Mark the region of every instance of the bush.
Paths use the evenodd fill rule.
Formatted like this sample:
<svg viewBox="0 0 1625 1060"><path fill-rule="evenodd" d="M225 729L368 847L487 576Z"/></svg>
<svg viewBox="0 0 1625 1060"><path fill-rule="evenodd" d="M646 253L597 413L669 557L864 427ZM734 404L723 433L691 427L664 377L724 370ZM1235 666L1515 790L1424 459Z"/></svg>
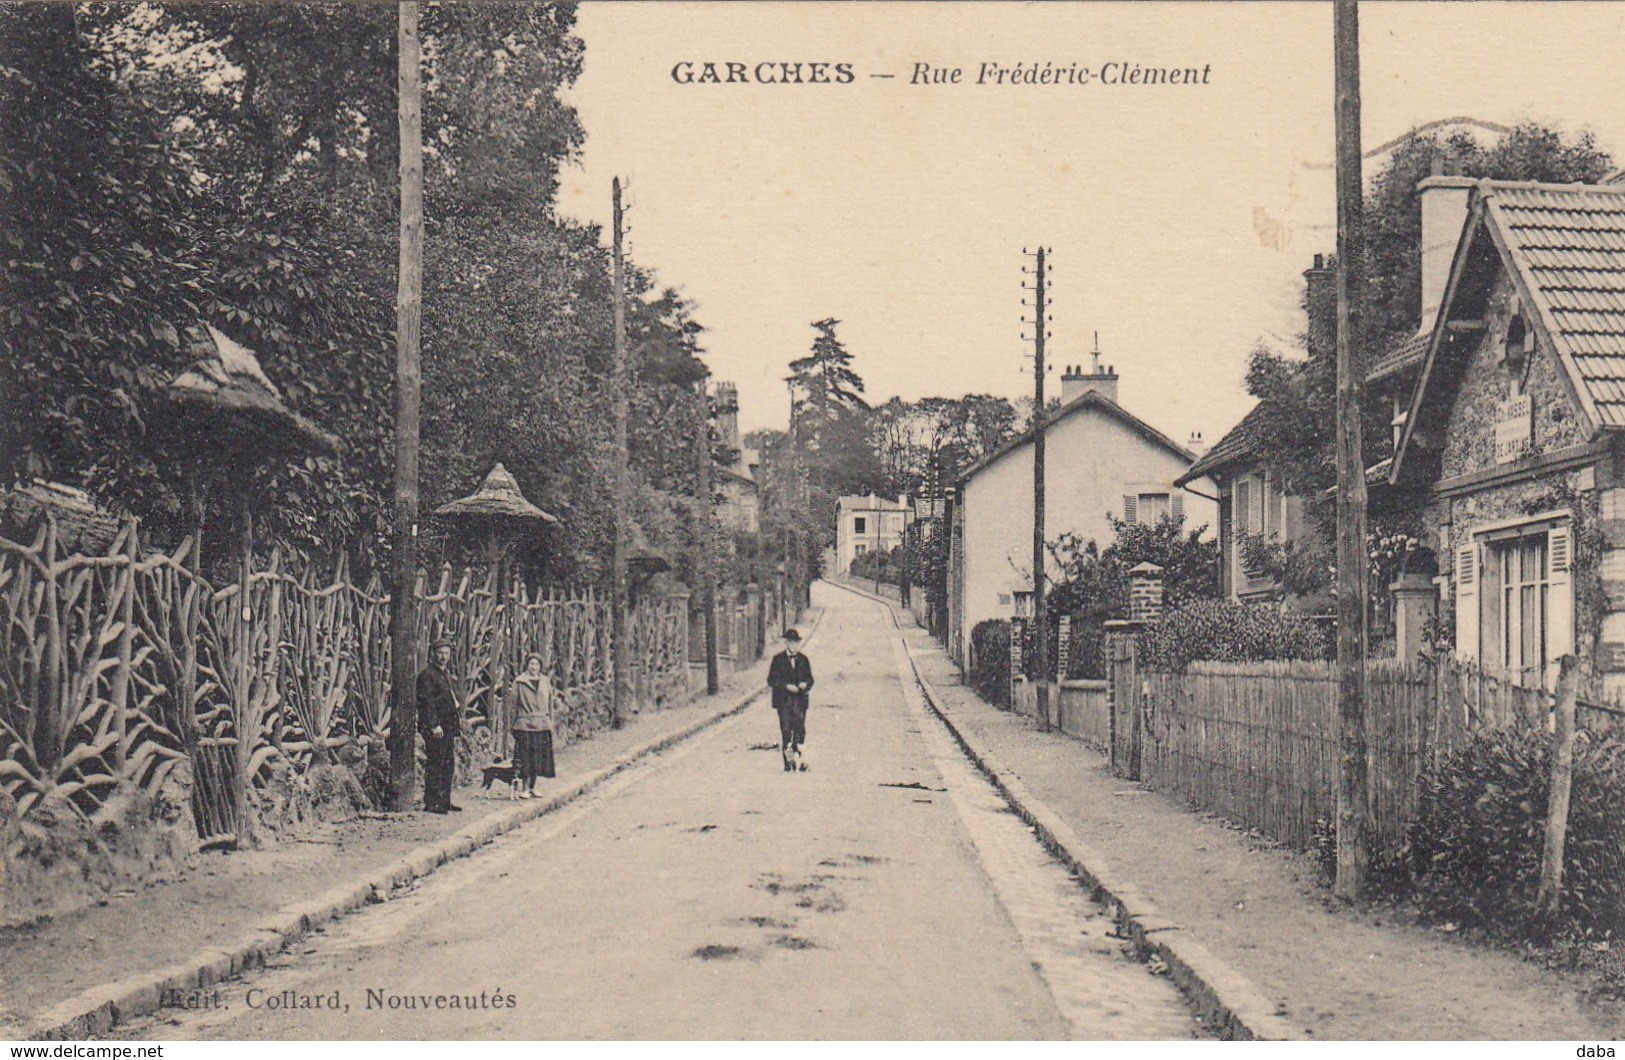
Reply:
<svg viewBox="0 0 1625 1060"><path fill-rule="evenodd" d="M969 675L971 686L984 700L995 705L1006 707L1010 705L1010 676L1009 665L1010 643L1010 624L1005 620L994 619L981 621L973 628L971 636L971 652L972 664Z"/></svg>
<svg viewBox="0 0 1625 1060"><path fill-rule="evenodd" d="M900 569L897 561L896 549L884 552L867 552L855 556L849 568L850 576L857 579L895 585L900 583Z"/></svg>
<svg viewBox="0 0 1625 1060"><path fill-rule="evenodd" d="M1478 927L1499 938L1515 942L1556 932L1604 938L1625 929L1625 783L1625 741L1583 732L1577 734L1563 874L1562 908L1557 924L1544 921L1536 907L1548 803L1551 737L1542 728L1521 726L1481 733L1422 775L1418 813L1408 830L1403 883L1428 917Z"/></svg>
<svg viewBox="0 0 1625 1060"><path fill-rule="evenodd" d="M1193 660L1229 661L1233 662L1330 658L1332 645L1326 633L1311 618L1265 605L1247 605L1227 601L1199 600L1165 612L1156 627L1147 635L1144 647L1146 664L1152 668L1180 670Z"/></svg>
<svg viewBox="0 0 1625 1060"><path fill-rule="evenodd" d="M1046 661L1049 679L1105 679L1107 670L1105 628L1102 621L1089 615L1072 615L1067 671L1063 676L1058 673L1060 653L1059 614L1052 611L1046 624L1048 637ZM1037 679L1037 626L1029 621L1023 625L1023 659L1024 675L1029 679Z"/></svg>

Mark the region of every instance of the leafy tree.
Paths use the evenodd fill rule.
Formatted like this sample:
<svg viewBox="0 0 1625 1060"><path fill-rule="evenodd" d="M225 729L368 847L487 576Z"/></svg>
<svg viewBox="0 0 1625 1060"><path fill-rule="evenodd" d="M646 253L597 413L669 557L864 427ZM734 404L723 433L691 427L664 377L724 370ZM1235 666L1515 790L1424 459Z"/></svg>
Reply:
<svg viewBox="0 0 1625 1060"><path fill-rule="evenodd" d="M1057 666L1060 616L1072 615L1077 673L1102 677L1104 622L1128 617L1130 569L1146 561L1163 568L1164 606L1173 609L1194 601L1216 599L1220 593L1218 544L1204 537L1208 527L1186 528L1183 520L1165 516L1155 524L1130 523L1108 516L1115 540L1103 549L1094 541L1083 541L1074 534L1064 533L1048 545L1050 556L1062 572L1049 591L1047 611L1051 666Z"/></svg>
<svg viewBox="0 0 1625 1060"><path fill-rule="evenodd" d="M1613 169L1609 156L1597 149L1590 132L1566 139L1556 130L1525 123L1485 148L1467 133L1415 136L1397 147L1371 181L1364 206L1367 229L1367 344L1362 364L1416 333L1420 315L1420 199L1415 186L1432 172L1434 158L1447 159L1451 168L1470 177L1555 182L1596 182ZM1335 508L1327 492L1335 483L1335 294L1329 291L1323 304L1311 305L1307 289L1303 301L1309 328L1302 341L1310 353L1307 362L1260 345L1250 355L1245 385L1260 402L1248 423L1255 438L1269 442L1255 446L1263 462L1287 490L1308 500L1310 520L1329 531ZM1382 395L1369 394L1364 413L1365 462L1370 465L1391 454L1391 436ZM1400 533L1408 528L1395 524L1387 532Z"/></svg>
<svg viewBox="0 0 1625 1060"><path fill-rule="evenodd" d="M792 415L794 458L805 480L803 509L810 515L819 512L810 549L818 553L833 543L833 512L839 495L873 492L882 488L882 472L870 436L870 410L861 396L865 384L852 366L853 357L836 336L837 319L828 318L812 323L817 333L808 355L790 363L794 399Z"/></svg>
<svg viewBox="0 0 1625 1060"><path fill-rule="evenodd" d="M892 496L936 491L954 482L970 465L1013 436L1016 412L1007 400L987 395L968 395L957 399L930 397L911 403L894 398L874 410L871 417L872 443L880 460L883 483L882 492Z"/></svg>
<svg viewBox="0 0 1625 1060"><path fill-rule="evenodd" d="M0 104L6 126L0 147L0 239L6 244L5 297L9 325L0 341L6 364L3 472L13 480L43 475L87 485L107 503L143 515L156 532L190 523L182 481L195 454L177 440L165 385L191 358L182 341L188 327L210 321L258 351L292 406L341 431L352 444L339 466L317 461L263 472L254 494L269 528L292 541L319 545L353 534L378 511L367 473L375 467L383 408L368 369L386 363L388 301L376 298L353 250L323 242L325 218L295 203L277 212L238 209L211 194L184 153L174 151L158 116L117 80L90 10L62 5L8 5L0 10Z"/></svg>
<svg viewBox="0 0 1625 1060"><path fill-rule="evenodd" d="M166 382L190 360L181 338L188 326L210 322L255 350L291 405L345 440L342 460L304 462L263 472L254 492L258 520L281 541L373 561L386 557L392 447L397 140L394 9L377 4L0 5L0 240L6 244L0 469L11 480L43 475L90 487L106 504L140 513L157 533L189 525L184 484L190 453L170 428ZM423 507L466 493L500 459L531 498L563 519L525 544L533 578L590 580L607 566L610 283L600 231L555 217L558 174L583 144L584 130L563 95L582 67L574 4L428 4L424 15L426 228ZM638 519L658 548L677 541L692 478L693 401L679 400L703 374L690 307L634 268L629 329L636 365L632 442Z"/></svg>
<svg viewBox="0 0 1625 1060"><path fill-rule="evenodd" d="M1598 183L1615 168L1610 156L1598 148L1590 131L1566 139L1560 131L1530 122L1516 127L1486 147L1464 131L1442 138L1435 135L1414 136L1395 149L1381 170L1372 178L1365 202L1368 293L1366 324L1372 353L1388 350L1417 330L1420 315L1421 237L1420 199L1415 186L1431 173L1434 158L1445 159L1454 171L1470 177L1564 183Z"/></svg>
<svg viewBox="0 0 1625 1060"><path fill-rule="evenodd" d="M851 366L853 358L834 331L841 322L834 318L826 318L811 325L817 332L809 355L791 362L792 382L801 395L800 409L815 416L808 429L816 431L833 416L838 408L857 409L867 407L862 397L865 388L862 379Z"/></svg>

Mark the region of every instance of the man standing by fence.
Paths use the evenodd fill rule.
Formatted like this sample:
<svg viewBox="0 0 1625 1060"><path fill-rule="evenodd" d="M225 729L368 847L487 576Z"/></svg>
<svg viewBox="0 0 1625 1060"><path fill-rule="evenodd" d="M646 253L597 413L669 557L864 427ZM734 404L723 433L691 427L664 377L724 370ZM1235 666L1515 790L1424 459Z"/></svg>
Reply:
<svg viewBox="0 0 1625 1060"><path fill-rule="evenodd" d="M793 627L784 633L785 649L771 660L767 682L772 692L772 704L779 716L782 751L785 771L807 770L807 766L801 759L801 744L805 742L805 720L808 707L808 693L814 683L809 659L799 651L800 635Z"/></svg>
<svg viewBox="0 0 1625 1060"><path fill-rule="evenodd" d="M450 641L436 640L431 649L429 665L417 676L418 726L425 740L426 756L424 784L424 810L439 814L461 811L450 802L455 770L455 742L460 729L460 713L447 670L453 653Z"/></svg>

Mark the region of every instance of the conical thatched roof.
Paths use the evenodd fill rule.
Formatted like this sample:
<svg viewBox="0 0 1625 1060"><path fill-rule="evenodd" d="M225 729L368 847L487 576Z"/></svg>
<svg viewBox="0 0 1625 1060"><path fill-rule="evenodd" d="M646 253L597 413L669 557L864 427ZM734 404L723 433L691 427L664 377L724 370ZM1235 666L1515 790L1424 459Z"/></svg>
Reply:
<svg viewBox="0 0 1625 1060"><path fill-rule="evenodd" d="M663 553L651 547L641 526L636 520L628 520L628 547L626 561L629 569L643 576L648 576L672 569L670 561Z"/></svg>
<svg viewBox="0 0 1625 1060"><path fill-rule="evenodd" d="M337 454L339 439L286 406L274 384L265 376L254 353L209 325L195 335L190 350L200 358L169 383L170 398L207 422L182 426L201 426L212 442L226 436L236 439L239 445L264 452L277 450Z"/></svg>
<svg viewBox="0 0 1625 1060"><path fill-rule="evenodd" d="M533 504L522 495L515 480L502 464L497 463L475 493L436 508L436 514L442 516L488 516L536 520L548 523L558 523L558 518Z"/></svg>

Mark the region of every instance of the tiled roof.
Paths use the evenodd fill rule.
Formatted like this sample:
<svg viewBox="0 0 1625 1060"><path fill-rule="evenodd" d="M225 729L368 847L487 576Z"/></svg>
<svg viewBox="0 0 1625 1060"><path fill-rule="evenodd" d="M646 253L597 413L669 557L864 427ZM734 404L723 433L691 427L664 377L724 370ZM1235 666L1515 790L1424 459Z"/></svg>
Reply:
<svg viewBox="0 0 1625 1060"><path fill-rule="evenodd" d="M1194 455L1189 450L1123 408L1098 391L1091 389L1061 407L1050 412L1044 422L1046 430L1068 417L1087 408L1095 408L1117 419L1151 443L1160 447L1187 461L1193 460ZM1019 449L1033 441L1036 432L1031 428L1005 442L974 463L961 474L959 481L963 483L1006 455Z"/></svg>
<svg viewBox="0 0 1625 1060"><path fill-rule="evenodd" d="M1257 426L1263 416L1264 407L1259 403L1248 413L1206 453L1193 463L1189 469L1174 484L1181 486L1250 455L1255 449Z"/></svg>
<svg viewBox="0 0 1625 1060"><path fill-rule="evenodd" d="M1413 366L1418 365L1425 359L1431 337L1430 332L1422 331L1410 337L1378 359L1367 372L1367 382L1375 382L1401 372Z"/></svg>
<svg viewBox="0 0 1625 1060"><path fill-rule="evenodd" d="M1559 357L1569 369L1578 394L1599 427L1625 427L1625 185L1559 185L1485 181L1481 193L1506 250Z"/></svg>

